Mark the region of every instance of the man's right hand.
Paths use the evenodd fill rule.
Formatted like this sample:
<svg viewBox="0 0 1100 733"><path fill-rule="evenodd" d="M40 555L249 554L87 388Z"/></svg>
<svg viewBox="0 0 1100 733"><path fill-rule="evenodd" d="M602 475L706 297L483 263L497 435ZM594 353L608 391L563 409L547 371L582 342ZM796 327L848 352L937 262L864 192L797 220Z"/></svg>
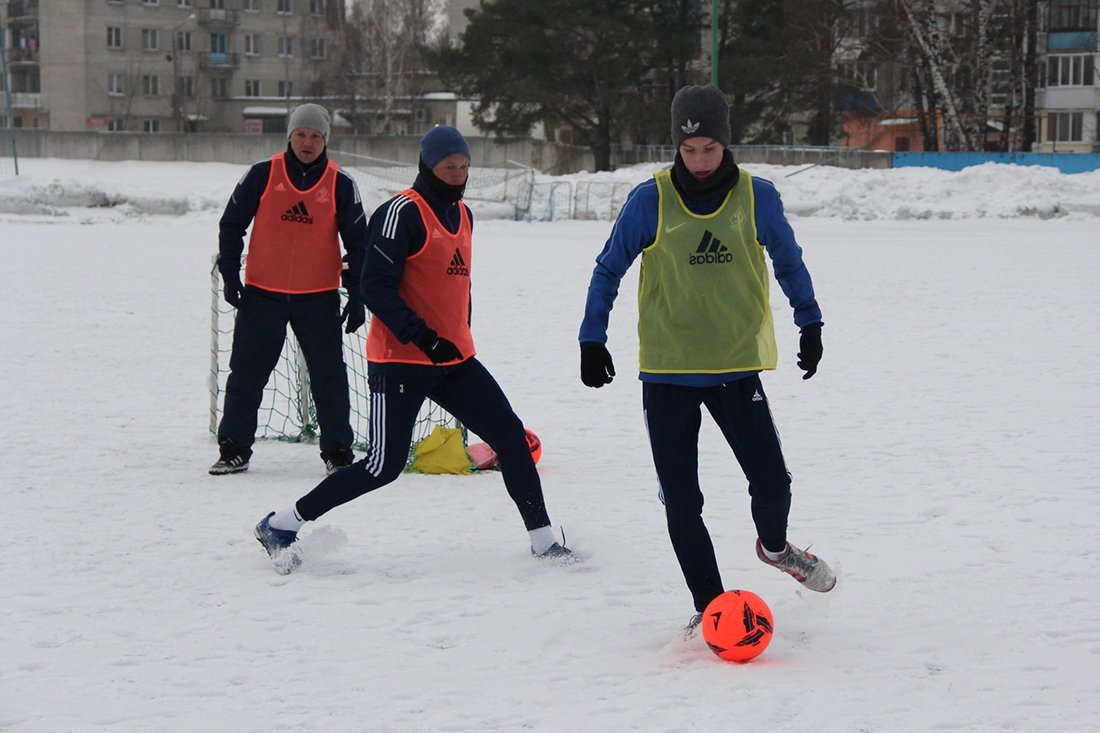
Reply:
<svg viewBox="0 0 1100 733"><path fill-rule="evenodd" d="M462 355L454 343L444 338L438 336L437 332L429 328L421 336L417 342L418 347L429 357L433 364L441 364L460 360Z"/></svg>
<svg viewBox="0 0 1100 733"><path fill-rule="evenodd" d="M236 309L240 306L244 291L244 287L240 278L239 272L233 271L228 273L222 272L224 284L224 298L227 303Z"/></svg>
<svg viewBox="0 0 1100 733"><path fill-rule="evenodd" d="M611 383L616 373L611 356L605 345L600 343L581 343L581 380L587 387L599 388L606 384Z"/></svg>

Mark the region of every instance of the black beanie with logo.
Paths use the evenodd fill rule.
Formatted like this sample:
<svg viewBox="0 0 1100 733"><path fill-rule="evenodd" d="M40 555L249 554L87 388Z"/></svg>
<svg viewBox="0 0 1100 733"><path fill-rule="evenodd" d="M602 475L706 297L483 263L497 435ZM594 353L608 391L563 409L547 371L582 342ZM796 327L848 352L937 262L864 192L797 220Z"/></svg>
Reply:
<svg viewBox="0 0 1100 733"><path fill-rule="evenodd" d="M671 107L671 135L673 143L677 148L685 140L695 137L710 137L725 147L730 144L731 132L729 120L729 107L724 94L714 85L683 86L674 96Z"/></svg>

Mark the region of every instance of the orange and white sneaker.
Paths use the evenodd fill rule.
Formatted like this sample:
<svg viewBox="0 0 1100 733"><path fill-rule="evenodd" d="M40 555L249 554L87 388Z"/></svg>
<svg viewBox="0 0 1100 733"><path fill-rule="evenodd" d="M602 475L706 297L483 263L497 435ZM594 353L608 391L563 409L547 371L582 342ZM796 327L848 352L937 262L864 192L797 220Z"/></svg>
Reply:
<svg viewBox="0 0 1100 733"><path fill-rule="evenodd" d="M759 539L756 540L756 554L762 562L777 568L793 577L810 590L821 592L831 591L836 585L836 576L826 562L809 552L800 549L788 542L785 552L776 560L772 560L766 555Z"/></svg>

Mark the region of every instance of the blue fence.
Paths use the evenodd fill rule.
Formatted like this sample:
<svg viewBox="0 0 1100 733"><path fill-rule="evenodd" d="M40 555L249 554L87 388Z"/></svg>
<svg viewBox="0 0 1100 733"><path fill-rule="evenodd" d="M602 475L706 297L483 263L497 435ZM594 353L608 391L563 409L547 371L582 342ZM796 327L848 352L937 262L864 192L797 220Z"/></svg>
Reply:
<svg viewBox="0 0 1100 733"><path fill-rule="evenodd" d="M893 167L929 167L952 171L959 171L967 167L989 163L998 163L1028 166L1040 166L1053 167L1070 174L1088 172L1100 169L1100 153L957 153L908 153L898 152L893 154Z"/></svg>

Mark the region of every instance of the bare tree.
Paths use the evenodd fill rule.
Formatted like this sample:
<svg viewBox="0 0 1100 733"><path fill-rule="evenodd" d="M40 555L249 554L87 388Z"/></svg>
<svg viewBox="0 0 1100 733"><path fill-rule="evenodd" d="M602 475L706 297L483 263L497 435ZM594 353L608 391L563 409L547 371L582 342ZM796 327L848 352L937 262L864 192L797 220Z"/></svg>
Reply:
<svg viewBox="0 0 1100 733"><path fill-rule="evenodd" d="M956 65L950 47L944 42L937 19L937 13L934 0L899 0L911 39L928 74L931 88L927 91L943 106L946 144L949 149L973 150L972 142L962 119L956 91L948 82L948 74L951 67ZM933 104L930 109L933 115L931 125L936 125L935 114L938 105Z"/></svg>
<svg viewBox="0 0 1100 733"><path fill-rule="evenodd" d="M358 0L352 4L347 24L347 40L339 55L341 82L336 84L352 101L350 113L357 128L367 126L369 132L391 134L398 130L398 100L421 93L424 67L420 50L431 45L441 32L439 0Z"/></svg>

